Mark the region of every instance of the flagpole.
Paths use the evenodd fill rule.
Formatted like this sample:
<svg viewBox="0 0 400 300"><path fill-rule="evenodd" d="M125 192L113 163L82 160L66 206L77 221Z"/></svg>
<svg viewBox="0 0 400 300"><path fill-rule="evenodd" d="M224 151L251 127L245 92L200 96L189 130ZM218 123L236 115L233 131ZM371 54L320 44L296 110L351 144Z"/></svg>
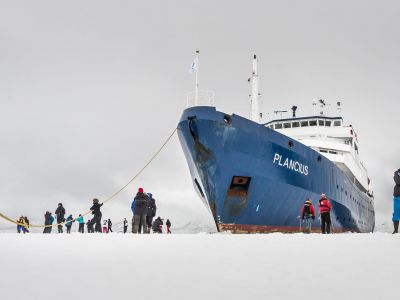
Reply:
<svg viewBox="0 0 400 300"><path fill-rule="evenodd" d="M197 62L195 78L195 104L197 107L198 103L198 77L199 61L199 52L200 51L196 50L196 58L195 58Z"/></svg>

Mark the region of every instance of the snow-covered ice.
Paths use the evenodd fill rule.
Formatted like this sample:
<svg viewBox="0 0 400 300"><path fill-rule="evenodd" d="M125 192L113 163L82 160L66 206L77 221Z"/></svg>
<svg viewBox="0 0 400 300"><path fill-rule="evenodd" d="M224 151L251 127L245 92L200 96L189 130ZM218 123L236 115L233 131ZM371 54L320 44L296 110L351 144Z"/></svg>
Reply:
<svg viewBox="0 0 400 300"><path fill-rule="evenodd" d="M187 234L158 235L108 234L73 234L69 235L15 234L0 234L0 295L1 299L109 299L300 299L390 299L399 294L400 236L385 233L365 234L306 235L302 234L235 235L229 234Z"/></svg>

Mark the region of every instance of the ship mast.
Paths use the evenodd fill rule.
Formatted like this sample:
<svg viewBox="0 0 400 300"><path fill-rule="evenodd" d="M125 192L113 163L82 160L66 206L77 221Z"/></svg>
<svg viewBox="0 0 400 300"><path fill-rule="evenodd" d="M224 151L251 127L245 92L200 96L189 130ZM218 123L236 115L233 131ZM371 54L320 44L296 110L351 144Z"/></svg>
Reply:
<svg viewBox="0 0 400 300"><path fill-rule="evenodd" d="M256 54L255 56L254 54L253 59L252 75L250 79L251 83L251 110L250 119L255 122L260 123L261 121L261 116L259 112L259 100L258 81L257 60Z"/></svg>

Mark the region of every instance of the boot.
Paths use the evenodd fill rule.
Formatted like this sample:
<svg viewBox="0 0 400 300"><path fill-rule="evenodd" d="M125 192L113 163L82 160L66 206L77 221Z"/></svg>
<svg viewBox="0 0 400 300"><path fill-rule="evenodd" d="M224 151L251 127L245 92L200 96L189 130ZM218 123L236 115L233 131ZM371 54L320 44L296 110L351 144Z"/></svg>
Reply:
<svg viewBox="0 0 400 300"><path fill-rule="evenodd" d="M393 221L394 228L394 232L391 234L397 234L398 232L399 225L399 221Z"/></svg>

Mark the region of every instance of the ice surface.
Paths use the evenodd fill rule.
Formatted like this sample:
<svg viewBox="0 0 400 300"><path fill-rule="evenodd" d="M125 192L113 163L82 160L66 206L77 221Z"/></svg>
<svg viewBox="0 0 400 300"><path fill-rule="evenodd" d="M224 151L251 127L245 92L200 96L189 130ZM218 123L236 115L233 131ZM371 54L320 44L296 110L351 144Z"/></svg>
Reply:
<svg viewBox="0 0 400 300"><path fill-rule="evenodd" d="M74 233L70 235L14 234L0 234L1 299L109 299L323 299L388 299L398 294L398 284L400 236L385 233L320 235L288 234L246 235L218 234L135 235L131 234L83 234Z"/></svg>

